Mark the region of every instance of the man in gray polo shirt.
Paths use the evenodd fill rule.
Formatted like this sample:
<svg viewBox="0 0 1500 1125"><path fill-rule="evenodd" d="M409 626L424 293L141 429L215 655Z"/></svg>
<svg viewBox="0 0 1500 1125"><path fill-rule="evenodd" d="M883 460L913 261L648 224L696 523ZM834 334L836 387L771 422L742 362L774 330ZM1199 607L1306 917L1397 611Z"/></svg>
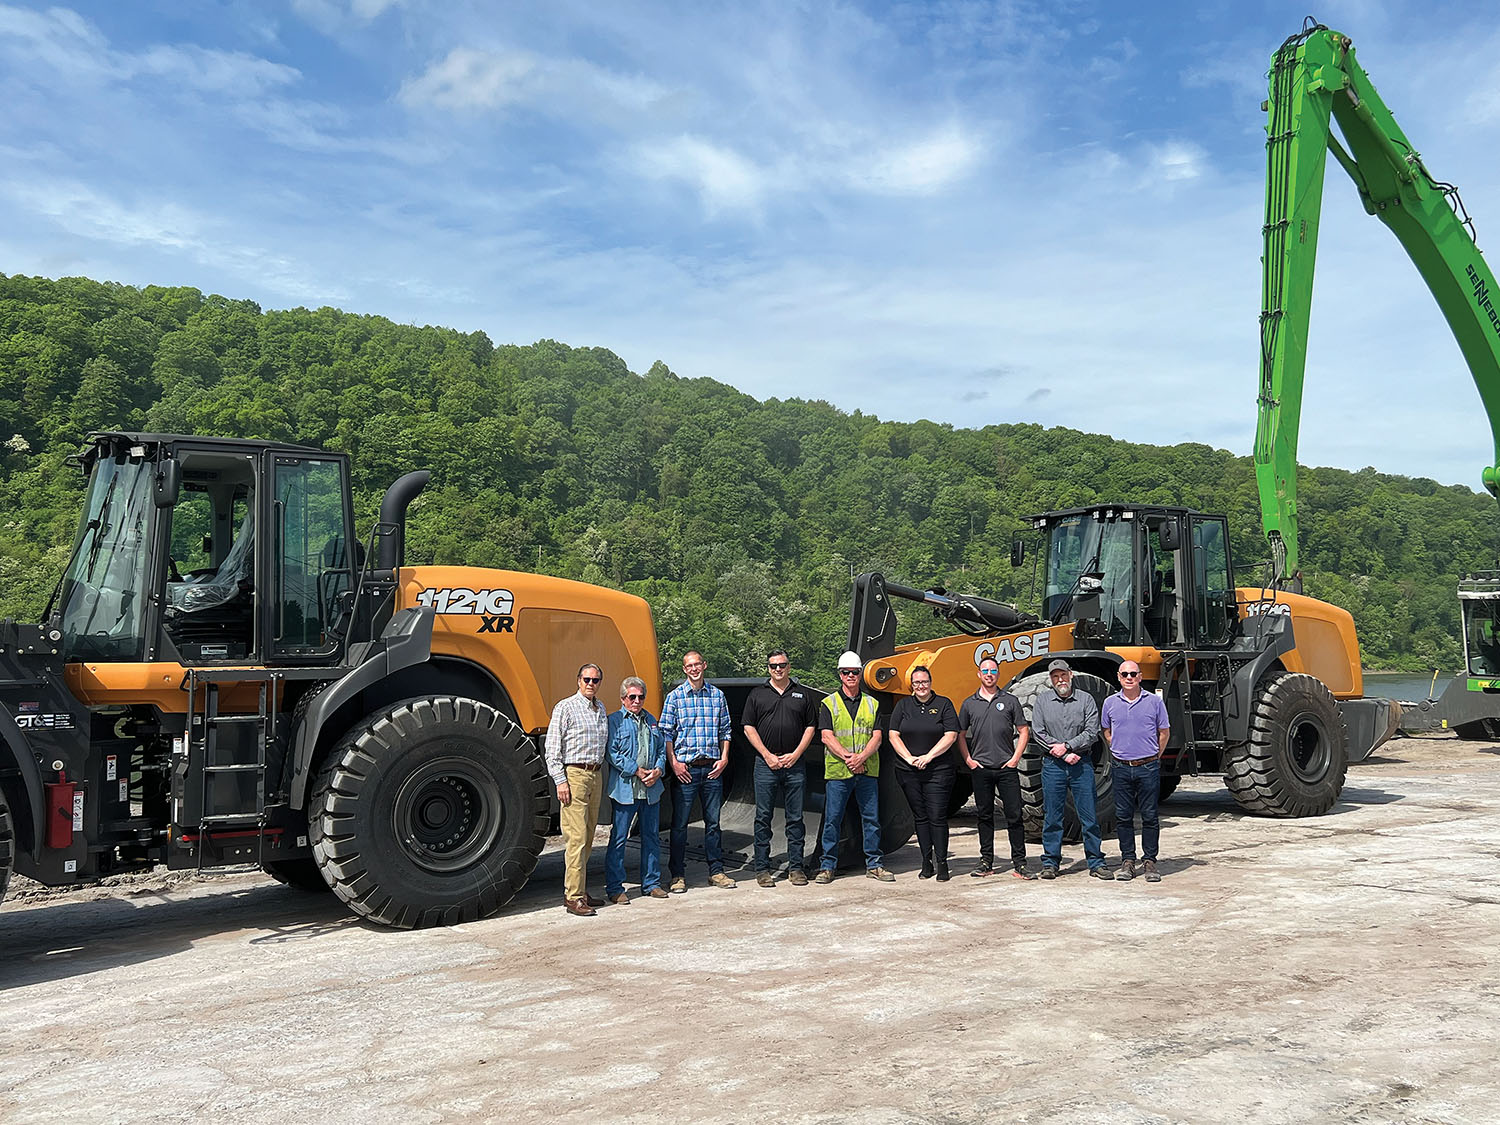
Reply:
<svg viewBox="0 0 1500 1125"><path fill-rule="evenodd" d="M1026 870L1026 846L1018 768L1031 732L1016 696L998 687L998 663L992 655L979 661L979 689L962 703L959 713L959 751L970 772L976 804L980 862L970 875L981 878L993 874L995 798L998 790L1006 818L1013 875L1022 879L1034 879Z"/></svg>
<svg viewBox="0 0 1500 1125"><path fill-rule="evenodd" d="M1103 854L1095 807L1095 777L1091 751L1101 732L1098 706L1088 693L1074 690L1072 668L1064 659L1054 659L1049 665L1050 688L1043 688L1034 699L1032 715L1032 737L1043 751L1042 782L1044 805L1042 879L1056 879L1060 865L1064 807L1067 794L1071 791L1081 826L1090 876L1102 879L1111 879Z"/></svg>
<svg viewBox="0 0 1500 1125"><path fill-rule="evenodd" d="M1142 692L1140 665L1129 660L1122 662L1118 674L1121 690L1105 700L1101 712L1101 726L1111 751L1121 864L1114 877L1118 880L1131 880L1137 872L1134 821L1137 811L1141 818L1141 872L1149 883L1160 881L1157 865L1159 834L1158 806L1161 772L1161 755L1170 736L1170 722L1164 702L1156 693Z"/></svg>

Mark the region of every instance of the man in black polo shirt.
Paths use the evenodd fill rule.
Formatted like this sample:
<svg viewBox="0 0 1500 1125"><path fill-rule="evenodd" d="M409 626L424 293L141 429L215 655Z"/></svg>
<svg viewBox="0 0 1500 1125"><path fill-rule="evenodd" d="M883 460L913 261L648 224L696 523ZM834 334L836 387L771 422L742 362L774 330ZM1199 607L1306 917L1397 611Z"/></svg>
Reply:
<svg viewBox="0 0 1500 1125"><path fill-rule="evenodd" d="M988 656L979 662L979 689L962 703L959 714L959 750L971 773L976 805L981 861L971 875L979 878L993 874L994 854L994 808L996 792L1000 794L1006 818L1013 871L1016 878L1033 879L1026 869L1026 849L1018 766L1031 734L1024 712L1015 696L998 688L998 662Z"/></svg>
<svg viewBox="0 0 1500 1125"><path fill-rule="evenodd" d="M800 886L809 883L804 868L805 828L803 818L806 773L801 758L815 735L820 694L792 680L787 652L778 649L768 657L769 683L752 688L742 713L742 725L747 740L758 754L753 767L756 808L754 835L754 863L758 886L773 887L776 881L770 867L771 822L778 797L784 802L789 881Z"/></svg>

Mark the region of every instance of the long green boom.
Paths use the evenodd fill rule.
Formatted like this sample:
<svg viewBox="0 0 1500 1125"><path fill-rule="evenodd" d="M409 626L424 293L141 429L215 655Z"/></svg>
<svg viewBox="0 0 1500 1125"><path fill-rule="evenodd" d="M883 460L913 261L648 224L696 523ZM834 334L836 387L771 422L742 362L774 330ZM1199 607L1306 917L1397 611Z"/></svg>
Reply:
<svg viewBox="0 0 1500 1125"><path fill-rule="evenodd" d="M1488 414L1495 443L1495 463L1483 471L1484 487L1500 497L1500 290L1474 241L1473 228L1454 187L1433 178L1359 65L1349 36L1316 24L1289 38L1273 55L1267 109L1267 165L1261 327L1261 371L1255 461L1265 533L1272 550L1277 584L1298 585L1296 458L1312 290L1327 152L1331 153L1354 182L1366 210L1394 232L1431 291L1456 338ZM1342 146L1330 127L1336 121L1348 147Z"/></svg>

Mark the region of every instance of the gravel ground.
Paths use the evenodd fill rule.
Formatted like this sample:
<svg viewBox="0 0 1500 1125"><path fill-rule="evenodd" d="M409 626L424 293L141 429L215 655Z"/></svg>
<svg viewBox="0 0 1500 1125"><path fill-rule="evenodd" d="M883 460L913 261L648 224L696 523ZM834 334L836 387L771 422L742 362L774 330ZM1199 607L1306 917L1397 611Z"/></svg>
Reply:
<svg viewBox="0 0 1500 1125"><path fill-rule="evenodd" d="M829 886L709 889L697 864L688 895L604 908L595 919L569 918L560 907L561 859L553 843L529 886L502 917L445 930L394 934L355 921L332 898L283 888L258 875L199 880L162 873L71 893L21 886L0 912L0 1121L420 1121L499 1119L950 1122L1375 1121L1494 1122L1500 1115L1493 1041L1500 1014L1500 747L1440 738L1397 740L1351 772L1342 803L1322 819L1280 822L1246 817L1211 779L1190 780L1163 808L1162 883L1102 883L1085 877L1079 848L1065 850L1074 869L1053 883L959 877L947 884L916 880L914 847L891 856L895 885L846 876ZM957 819L952 846L960 873L977 853L972 819Z"/></svg>

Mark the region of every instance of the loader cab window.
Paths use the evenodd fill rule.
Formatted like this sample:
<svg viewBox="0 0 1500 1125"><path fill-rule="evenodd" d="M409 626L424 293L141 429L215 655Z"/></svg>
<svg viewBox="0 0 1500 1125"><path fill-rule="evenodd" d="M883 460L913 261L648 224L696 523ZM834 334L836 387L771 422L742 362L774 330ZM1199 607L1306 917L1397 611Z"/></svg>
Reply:
<svg viewBox="0 0 1500 1125"><path fill-rule="evenodd" d="M186 664L242 660L257 652L254 576L255 552L255 461L251 455L185 451L181 453L183 484L170 518L164 620L165 630Z"/></svg>
<svg viewBox="0 0 1500 1125"><path fill-rule="evenodd" d="M1223 518L1193 517L1192 522L1191 555L1193 570L1193 599L1195 644L1201 647L1218 647L1228 643L1233 620L1234 591L1230 573L1226 526Z"/></svg>
<svg viewBox="0 0 1500 1125"><path fill-rule="evenodd" d="M345 501L347 493L343 461L277 457L274 473L274 511L279 530L279 548L274 564L274 592L271 604L272 652L288 659L310 659L330 655L338 649L345 607L342 595L353 586Z"/></svg>
<svg viewBox="0 0 1500 1125"><path fill-rule="evenodd" d="M1143 622L1150 641L1160 647L1180 643L1184 634L1182 626L1182 609L1178 594L1174 552L1165 550L1161 544L1159 525L1152 525L1145 537L1145 572L1149 577L1151 589L1141 591L1144 602Z"/></svg>
<svg viewBox="0 0 1500 1125"><path fill-rule="evenodd" d="M1462 598L1460 604L1462 609L1467 669L1469 675L1489 678L1500 676L1500 598Z"/></svg>
<svg viewBox="0 0 1500 1125"><path fill-rule="evenodd" d="M153 511L152 486L153 464L124 453L99 458L91 470L88 495L72 553L60 588L57 619L62 632L65 660L135 661L143 657L145 637L145 612L152 586L147 572Z"/></svg>
<svg viewBox="0 0 1500 1125"><path fill-rule="evenodd" d="M1108 643L1130 643L1134 638L1135 595L1133 585L1136 522L1131 520L1100 519L1089 513L1060 518L1052 527L1049 534L1043 613L1048 621L1068 620L1074 606L1084 601L1086 579L1099 579L1099 617L1108 631Z"/></svg>

